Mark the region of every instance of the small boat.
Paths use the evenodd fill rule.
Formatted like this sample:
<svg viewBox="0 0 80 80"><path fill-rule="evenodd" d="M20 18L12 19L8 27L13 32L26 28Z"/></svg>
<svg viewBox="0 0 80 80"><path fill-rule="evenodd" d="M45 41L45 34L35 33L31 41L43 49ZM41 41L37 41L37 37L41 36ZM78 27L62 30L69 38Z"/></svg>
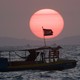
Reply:
<svg viewBox="0 0 80 80"><path fill-rule="evenodd" d="M61 70L73 68L76 66L77 61L75 60L68 60L59 58L59 49L62 47L58 46L56 47L52 48L54 47L44 47L29 49L15 50L0 50L0 68L0 72L15 71L28 70L48 70L46 71L51 70ZM22 58L24 58L24 60L20 61L15 60L17 61L11 61L11 55L13 51L17 56L18 56ZM25 54L25 57L23 57L18 54L17 55L17 51L22 51L27 54L26 52L29 52L29 55L26 56ZM7 58L1 56L3 53L4 52L9 52L8 55L9 53L9 57Z"/></svg>

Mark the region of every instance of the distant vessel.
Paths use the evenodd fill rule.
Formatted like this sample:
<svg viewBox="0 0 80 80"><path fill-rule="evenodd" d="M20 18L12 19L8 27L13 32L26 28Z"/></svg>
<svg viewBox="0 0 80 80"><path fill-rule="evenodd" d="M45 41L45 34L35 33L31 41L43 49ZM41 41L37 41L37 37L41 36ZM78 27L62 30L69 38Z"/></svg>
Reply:
<svg viewBox="0 0 80 80"><path fill-rule="evenodd" d="M30 49L16 50L0 50L0 68L0 72L15 71L28 70L61 70L73 68L76 66L77 61L76 60L72 60L60 59L59 56L59 49L62 47L58 46L53 48L54 47L49 47L45 46L45 47L36 48ZM17 56L16 51L23 51L24 52L28 51L30 53L27 57L25 54L25 57L19 56L18 54L19 57L24 58L24 61L16 61L18 60L14 61L11 61L11 54L10 56L11 52L14 52ZM8 55L9 53L9 57L8 58L2 57L1 56L3 53L4 52L9 52ZM37 59L38 58L40 59Z"/></svg>

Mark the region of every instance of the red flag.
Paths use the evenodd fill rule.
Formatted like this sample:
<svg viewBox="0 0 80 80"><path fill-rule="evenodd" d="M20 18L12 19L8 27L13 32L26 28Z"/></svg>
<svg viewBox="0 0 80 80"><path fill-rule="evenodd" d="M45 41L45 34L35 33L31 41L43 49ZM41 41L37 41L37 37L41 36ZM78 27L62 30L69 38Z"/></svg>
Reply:
<svg viewBox="0 0 80 80"><path fill-rule="evenodd" d="M52 29L43 29L44 33L44 37L45 36L53 35L53 33Z"/></svg>

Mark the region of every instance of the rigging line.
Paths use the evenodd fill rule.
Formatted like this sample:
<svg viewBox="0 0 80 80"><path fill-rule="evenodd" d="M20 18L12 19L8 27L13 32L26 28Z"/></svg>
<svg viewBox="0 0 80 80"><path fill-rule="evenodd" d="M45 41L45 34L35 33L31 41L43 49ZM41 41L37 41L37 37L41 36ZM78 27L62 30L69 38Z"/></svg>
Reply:
<svg viewBox="0 0 80 80"><path fill-rule="evenodd" d="M28 56L23 57L18 54L15 52L15 54L21 58L26 59L27 57Z"/></svg>

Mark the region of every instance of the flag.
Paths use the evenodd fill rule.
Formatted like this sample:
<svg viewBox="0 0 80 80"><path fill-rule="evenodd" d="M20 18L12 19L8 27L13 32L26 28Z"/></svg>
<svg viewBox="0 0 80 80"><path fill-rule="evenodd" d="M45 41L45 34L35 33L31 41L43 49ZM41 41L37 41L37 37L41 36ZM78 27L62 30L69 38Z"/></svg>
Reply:
<svg viewBox="0 0 80 80"><path fill-rule="evenodd" d="M45 36L53 35L53 33L52 29L43 29L44 35Z"/></svg>

